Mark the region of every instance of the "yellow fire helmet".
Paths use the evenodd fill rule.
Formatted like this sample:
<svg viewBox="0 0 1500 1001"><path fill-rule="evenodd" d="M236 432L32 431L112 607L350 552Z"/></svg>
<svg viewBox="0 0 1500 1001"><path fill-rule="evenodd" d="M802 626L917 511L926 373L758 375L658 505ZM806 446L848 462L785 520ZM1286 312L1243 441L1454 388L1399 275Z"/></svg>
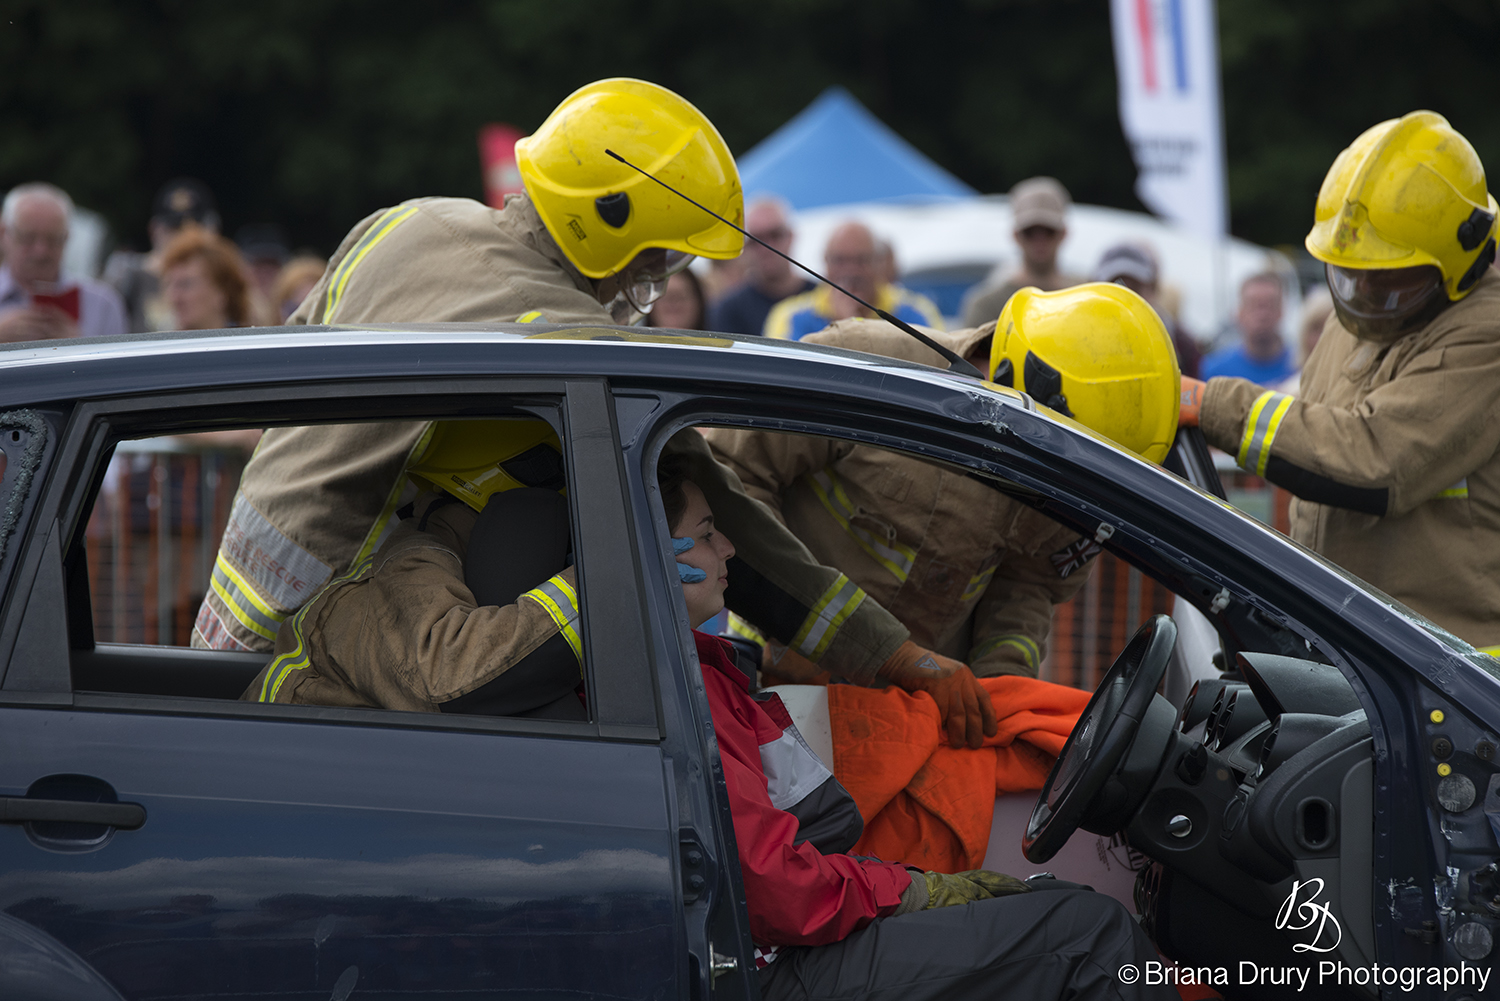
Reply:
<svg viewBox="0 0 1500 1001"><path fill-rule="evenodd" d="M726 144L711 122L692 104L666 88L637 79L613 78L589 84L566 98L533 135L516 143L517 164L526 190L544 223L567 257L587 276L598 279L619 272L643 250L657 248L717 259L733 259L742 252L743 235L604 152L608 149L738 225L743 225L743 198L738 170Z"/></svg>
<svg viewBox="0 0 1500 1001"><path fill-rule="evenodd" d="M1177 428L1181 379L1175 348L1161 319L1141 296L1115 283L1090 283L1050 293L1030 287L1018 290L1002 308L991 347L990 380L1025 392L1038 402L1060 412L1152 462L1161 463L1172 446Z"/></svg>
<svg viewBox="0 0 1500 1001"><path fill-rule="evenodd" d="M1462 299L1495 258L1497 202L1487 191L1484 168L1471 144L1436 112L1417 111L1370 127L1337 157L1326 176L1317 199L1314 226L1304 242L1310 254L1336 269L1397 269L1432 265L1440 270L1448 301Z"/></svg>
<svg viewBox="0 0 1500 1001"><path fill-rule="evenodd" d="M492 494L522 487L535 487L562 491L566 483L560 440L548 422L530 418L437 422L428 445L418 461L409 466L406 473L420 486L444 490L481 513Z"/></svg>

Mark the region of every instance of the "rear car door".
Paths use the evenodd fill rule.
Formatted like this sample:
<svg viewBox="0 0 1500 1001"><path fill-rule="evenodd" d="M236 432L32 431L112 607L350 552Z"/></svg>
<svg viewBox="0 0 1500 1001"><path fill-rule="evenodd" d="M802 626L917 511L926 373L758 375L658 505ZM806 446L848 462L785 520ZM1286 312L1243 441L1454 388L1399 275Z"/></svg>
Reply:
<svg viewBox="0 0 1500 1001"><path fill-rule="evenodd" d="M261 662L247 655L93 644L88 622L82 524L114 438L170 431L176 397L128 398L33 414L5 427L9 471L0 483L13 512L0 645L0 996L103 998L577 997L659 998L687 993L688 951L677 878L685 851L674 816L676 797L644 641L645 624L619 468L590 452L618 449L601 383L468 381L462 399L524 408L555 423L566 443L591 719L588 723L253 704L233 699ZM413 414L456 391L452 383L403 382L398 390L331 384L228 394L247 427L295 417ZM190 400L200 422L216 408L202 393Z"/></svg>

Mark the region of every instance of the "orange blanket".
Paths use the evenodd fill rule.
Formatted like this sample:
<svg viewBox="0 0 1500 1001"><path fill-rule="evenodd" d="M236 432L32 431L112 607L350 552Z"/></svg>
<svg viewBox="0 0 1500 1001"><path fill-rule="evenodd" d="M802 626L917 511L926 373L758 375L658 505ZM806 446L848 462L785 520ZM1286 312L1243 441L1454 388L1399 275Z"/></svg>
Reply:
<svg viewBox="0 0 1500 1001"><path fill-rule="evenodd" d="M828 688L836 776L853 797L866 824L864 833L852 852L950 873L979 867L987 849L996 795L1039 790L1090 696L1090 692L1028 678L1010 676L980 679L991 695L999 720L999 732L979 750L948 747L936 704L926 693L910 694L897 688L871 689L837 684Z"/></svg>

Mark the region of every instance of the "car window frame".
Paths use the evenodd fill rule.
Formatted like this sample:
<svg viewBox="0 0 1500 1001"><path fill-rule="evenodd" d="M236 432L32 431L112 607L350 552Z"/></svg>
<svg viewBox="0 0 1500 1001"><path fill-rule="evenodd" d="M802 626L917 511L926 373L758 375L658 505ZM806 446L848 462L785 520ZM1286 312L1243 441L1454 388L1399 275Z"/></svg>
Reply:
<svg viewBox="0 0 1500 1001"><path fill-rule="evenodd" d="M17 562L34 583L24 608L6 608L0 627L0 649L11 649L0 684L0 704L68 706L98 710L222 716L263 716L365 725L490 731L646 742L659 741L661 728L654 671L644 644L646 610L640 593L636 554L622 526L628 524L630 500L618 465L599 461L602 451L619 451L606 379L494 375L401 380L326 379L292 384L143 393L76 402L50 448L26 506L30 532L17 531ZM590 722L417 713L389 710L264 704L191 697L74 691L67 656L24 672L13 669L17 634L40 633L56 655L59 627L66 650L91 631L67 625L67 573L83 553L82 537L114 443L122 439L231 428L409 419L478 418L529 407L555 425L563 439L575 532L586 681L592 694ZM622 656L616 637L639 635ZM32 610L39 581L51 595Z"/></svg>

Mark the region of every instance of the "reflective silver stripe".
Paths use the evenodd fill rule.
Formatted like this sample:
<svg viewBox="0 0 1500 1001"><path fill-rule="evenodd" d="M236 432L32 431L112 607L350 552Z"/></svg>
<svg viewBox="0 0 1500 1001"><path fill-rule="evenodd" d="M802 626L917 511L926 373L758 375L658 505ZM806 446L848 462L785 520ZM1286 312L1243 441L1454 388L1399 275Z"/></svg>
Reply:
<svg viewBox="0 0 1500 1001"><path fill-rule="evenodd" d="M244 581L220 555L216 561L211 574L211 587L233 617L248 629L264 638L274 641L281 623L285 616L268 607L249 583Z"/></svg>
<svg viewBox="0 0 1500 1001"><path fill-rule="evenodd" d="M849 499L840 478L830 468L808 475L810 487L828 512L855 541L864 550L901 582L907 581L914 564L916 551L899 543L887 543L877 539L871 532L851 522L857 513Z"/></svg>
<svg viewBox="0 0 1500 1001"><path fill-rule="evenodd" d="M990 566L971 577L961 597L961 601L968 601L976 599L981 595L995 574L997 566Z"/></svg>
<svg viewBox="0 0 1500 1001"><path fill-rule="evenodd" d="M790 732L783 731L777 739L760 745L759 752L767 783L767 792L774 807L779 810L789 809L823 784L832 774L817 756Z"/></svg>
<svg viewBox="0 0 1500 1001"><path fill-rule="evenodd" d="M1010 647L1016 649L1021 655L1023 662L1034 669L1039 667L1041 658L1039 646L1030 637L1020 634L1007 634L989 639L975 648L971 655L972 660L978 660L1002 647Z"/></svg>
<svg viewBox="0 0 1500 1001"><path fill-rule="evenodd" d="M1440 492L1436 495L1436 499L1460 499L1467 498L1469 494L1466 476L1450 487Z"/></svg>
<svg viewBox="0 0 1500 1001"><path fill-rule="evenodd" d="M578 625L580 617L575 590L562 575L557 575L523 595L537 601L549 614L582 665L583 660L580 635Z"/></svg>
<svg viewBox="0 0 1500 1001"><path fill-rule="evenodd" d="M815 662L822 656L834 639L843 622L856 610L866 597L865 592L840 573L811 611L790 645L805 657Z"/></svg>
<svg viewBox="0 0 1500 1001"><path fill-rule="evenodd" d="M333 569L282 533L241 494L236 499L221 542L218 563L237 577L241 586L250 585L256 595L269 605L262 611L283 616L302 606L333 576Z"/></svg>
<svg viewBox="0 0 1500 1001"><path fill-rule="evenodd" d="M1293 401L1292 396L1267 390L1259 396L1252 405L1247 418L1245 430L1237 457L1237 463L1240 467L1257 475L1264 476L1272 444L1282 422Z"/></svg>

